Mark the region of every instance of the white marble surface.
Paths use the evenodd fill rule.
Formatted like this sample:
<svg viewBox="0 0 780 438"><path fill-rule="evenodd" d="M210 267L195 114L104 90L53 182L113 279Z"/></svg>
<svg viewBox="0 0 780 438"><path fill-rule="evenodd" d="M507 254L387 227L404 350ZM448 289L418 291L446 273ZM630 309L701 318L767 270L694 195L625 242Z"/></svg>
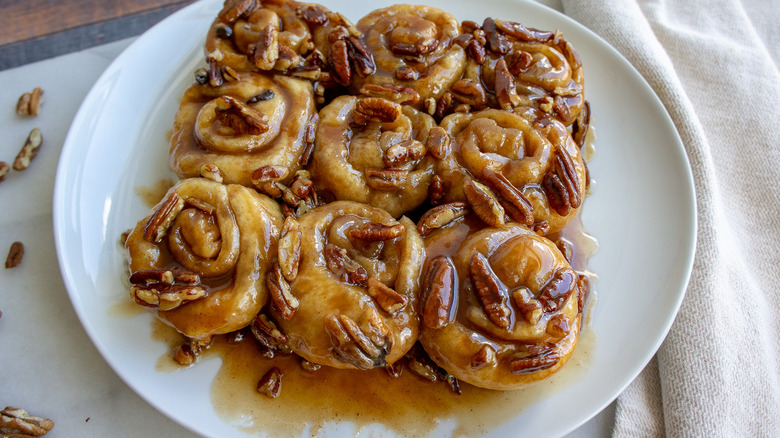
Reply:
<svg viewBox="0 0 780 438"><path fill-rule="evenodd" d="M107 365L84 331L70 303L58 266L52 228L52 195L58 158L70 124L81 102L95 81L110 63L132 40L126 40L0 72L0 159L11 164L32 128L39 127L44 134L44 144L29 168L23 172L11 171L0 187L0 252L3 261L12 242L23 241L26 252L21 265L12 269L0 268L0 406L23 407L34 414L53 419L56 425L48 437L103 437L114 436L139 437L191 437L195 434L158 412L132 391ZM572 433L569 437L598 437L610 435L614 416L614 403L596 417ZM14 111L17 97L37 86L44 88L44 102L40 116L34 118L16 116Z"/></svg>

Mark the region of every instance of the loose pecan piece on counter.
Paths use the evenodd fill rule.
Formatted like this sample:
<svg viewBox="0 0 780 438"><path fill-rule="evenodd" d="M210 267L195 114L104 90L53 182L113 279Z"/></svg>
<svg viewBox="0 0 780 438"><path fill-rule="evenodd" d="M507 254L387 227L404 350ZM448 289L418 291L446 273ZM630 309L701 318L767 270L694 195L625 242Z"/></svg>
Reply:
<svg viewBox="0 0 780 438"><path fill-rule="evenodd" d="M33 128L29 134L22 148L15 159L13 166L13 170L20 171L24 170L30 166L32 160L36 157L43 141L43 137L39 128Z"/></svg>
<svg viewBox="0 0 780 438"><path fill-rule="evenodd" d="M24 247L23 243L19 241L14 241L10 247L8 255L5 264L5 269L13 268L17 266L21 263L24 253Z"/></svg>
<svg viewBox="0 0 780 438"><path fill-rule="evenodd" d="M22 116L30 116L34 117L38 115L41 107L43 90L39 87L35 87L32 92L26 92L21 95L17 102L16 109L16 114Z"/></svg>
<svg viewBox="0 0 780 438"><path fill-rule="evenodd" d="M0 432L3 436L16 437L39 437L47 434L54 426L54 421L46 418L31 415L26 410L19 408L7 406L0 413Z"/></svg>

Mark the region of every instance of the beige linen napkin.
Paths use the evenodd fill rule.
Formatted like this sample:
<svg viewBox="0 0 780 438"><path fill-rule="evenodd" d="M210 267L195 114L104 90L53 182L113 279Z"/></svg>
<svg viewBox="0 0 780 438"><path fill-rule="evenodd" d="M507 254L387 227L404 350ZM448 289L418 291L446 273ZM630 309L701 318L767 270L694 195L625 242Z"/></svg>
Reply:
<svg viewBox="0 0 780 438"><path fill-rule="evenodd" d="M780 4L775 0L728 1L724 0L562 0L564 12L604 38L636 67L664 103L683 140L693 172L697 194L698 227L697 252L692 275L682 307L670 332L655 358L617 400L615 436L780 436L780 197L780 71Z"/></svg>

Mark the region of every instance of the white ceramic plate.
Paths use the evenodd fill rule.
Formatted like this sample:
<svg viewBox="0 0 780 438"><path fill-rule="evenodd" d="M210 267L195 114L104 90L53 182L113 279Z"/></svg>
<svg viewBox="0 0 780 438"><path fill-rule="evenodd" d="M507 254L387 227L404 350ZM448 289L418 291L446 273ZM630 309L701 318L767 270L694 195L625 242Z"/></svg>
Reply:
<svg viewBox="0 0 780 438"><path fill-rule="evenodd" d="M664 339L683 297L693 260L696 225L693 182L683 146L662 104L632 66L602 40L572 20L535 3L500 0L481 0L477 9L470 0L430 0L430 4L448 10L458 18L479 21L488 16L517 21L539 29L561 29L583 58L587 97L590 101L597 134L596 154L589 167L596 183L582 210L585 228L598 238L600 248L589 264L598 277L598 300L590 315L596 338L585 371L576 379L540 399L490 434L497 436L517 430L528 436L561 435L575 429L610 403L644 367ZM150 316L119 317L110 309L128 296L122 277L126 275L125 259L118 243L119 235L147 213L148 208L136 193L136 187L149 186L163 178L174 178L167 165L167 137L180 97L203 60L201 48L206 30L220 8L221 0L207 0L181 10L140 37L108 68L85 99L73 123L61 154L54 195L54 227L61 271L75 309L85 329L105 359L133 390L166 415L200 434L225 437L246 436L216 415L208 392L220 361L207 361L180 373L159 373L154 366L169 347L150 338ZM329 0L321 3L356 20L389 1Z"/></svg>

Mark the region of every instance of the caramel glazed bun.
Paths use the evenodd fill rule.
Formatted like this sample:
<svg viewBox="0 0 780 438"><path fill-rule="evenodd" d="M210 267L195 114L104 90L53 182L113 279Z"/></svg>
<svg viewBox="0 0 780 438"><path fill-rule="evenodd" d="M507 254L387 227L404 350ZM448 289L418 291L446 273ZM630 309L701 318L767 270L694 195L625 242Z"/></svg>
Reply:
<svg viewBox="0 0 780 438"><path fill-rule="evenodd" d="M238 80L228 82L216 87L206 84L194 84L185 92L176 115L170 145L170 166L180 178L197 177L206 174L218 173L225 183L252 186L252 173L260 167L272 165L281 170L277 180L289 180L296 170L300 169L302 156L307 144L307 126L317 121L311 82L278 75L273 76L262 73L243 72L238 75Z"/></svg>
<svg viewBox="0 0 780 438"><path fill-rule="evenodd" d="M277 252L277 239L283 223L283 217L278 203L252 189L237 185L224 185L201 177L179 181L154 209L152 214L138 222L125 241L129 259L130 281L133 285L130 293L135 302L156 312L158 318L192 340L207 341L212 335L229 333L250 324L268 300L265 279L269 257Z"/></svg>
<svg viewBox="0 0 780 438"><path fill-rule="evenodd" d="M514 390L555 373L569 358L575 347L581 322L582 305L586 288L554 243L515 223L498 228L485 228L463 238L456 226L434 230L426 239L426 248L445 248L444 242L455 242L456 251L449 255L431 250L424 273L421 297L421 344L436 363L458 379L479 387L498 390Z"/></svg>
<svg viewBox="0 0 780 438"><path fill-rule="evenodd" d="M442 183L445 202L469 201L475 213L489 225L501 227L504 223L504 211L511 220L533 228L537 233L544 235L561 230L576 216L587 188L588 174L579 148L563 124L557 120L544 118L532 123L512 112L493 109L487 109L473 113L454 113L444 118L440 125L452 139L451 148L436 164L436 172ZM495 209L499 210L498 214L492 213Z"/></svg>
<svg viewBox="0 0 780 438"><path fill-rule="evenodd" d="M417 310L420 272L424 258L423 242L413 223L405 217L397 221L383 210L348 201L338 201L313 209L296 221L288 217L279 245L279 268L272 269L268 282L272 297L284 295L285 299L271 299L271 314L287 338L287 344L294 352L310 362L342 369L371 369L391 364L406 354L418 339L419 321Z"/></svg>

